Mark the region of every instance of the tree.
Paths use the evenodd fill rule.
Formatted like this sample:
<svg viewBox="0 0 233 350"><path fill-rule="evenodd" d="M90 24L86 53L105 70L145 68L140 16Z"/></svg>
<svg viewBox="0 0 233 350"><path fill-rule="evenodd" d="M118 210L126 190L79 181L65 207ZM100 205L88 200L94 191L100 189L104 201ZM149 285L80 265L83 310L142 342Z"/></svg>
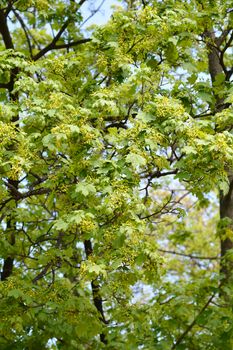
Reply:
<svg viewBox="0 0 233 350"><path fill-rule="evenodd" d="M83 35L81 9L86 0L1 1L0 14L1 50L0 55L1 141L0 148L1 166L0 199L1 221L1 308L0 349L196 349L232 349L233 334L232 327L232 160L232 69L233 13L230 1L174 1L126 1L116 8L106 26L92 26L89 38Z"/></svg>

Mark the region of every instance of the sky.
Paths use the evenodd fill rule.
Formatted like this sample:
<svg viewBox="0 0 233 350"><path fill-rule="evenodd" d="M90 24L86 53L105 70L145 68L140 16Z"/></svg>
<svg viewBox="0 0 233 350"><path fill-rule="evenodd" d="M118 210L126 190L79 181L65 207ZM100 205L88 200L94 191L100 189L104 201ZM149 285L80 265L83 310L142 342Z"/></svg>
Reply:
<svg viewBox="0 0 233 350"><path fill-rule="evenodd" d="M103 1L103 3L100 10L96 12L96 14L85 23L85 27L87 27L93 24L101 25L106 23L110 17L113 11L112 6L114 5L118 5L120 4L118 0L92 0L88 0L82 7L82 9L83 17L86 18L91 15L91 11L98 9L98 8L101 4Z"/></svg>

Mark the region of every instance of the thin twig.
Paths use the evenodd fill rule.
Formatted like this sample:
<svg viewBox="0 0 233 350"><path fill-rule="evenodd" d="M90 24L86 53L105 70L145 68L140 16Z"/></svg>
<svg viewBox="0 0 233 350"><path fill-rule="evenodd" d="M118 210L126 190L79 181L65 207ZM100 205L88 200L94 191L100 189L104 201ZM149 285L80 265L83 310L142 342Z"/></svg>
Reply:
<svg viewBox="0 0 233 350"><path fill-rule="evenodd" d="M207 301L200 311L194 319L193 321L187 328L178 338L171 348L171 350L173 350L177 348L177 347L183 340L186 336L192 329L196 324L198 319L200 316L206 309L212 301L215 296L216 292L211 295L211 296Z"/></svg>
<svg viewBox="0 0 233 350"><path fill-rule="evenodd" d="M159 247L158 251L168 254L171 254L181 256L188 258L194 259L211 260L220 260L220 257L216 256L209 257L194 255L190 254L186 254L179 252L170 250L160 249Z"/></svg>

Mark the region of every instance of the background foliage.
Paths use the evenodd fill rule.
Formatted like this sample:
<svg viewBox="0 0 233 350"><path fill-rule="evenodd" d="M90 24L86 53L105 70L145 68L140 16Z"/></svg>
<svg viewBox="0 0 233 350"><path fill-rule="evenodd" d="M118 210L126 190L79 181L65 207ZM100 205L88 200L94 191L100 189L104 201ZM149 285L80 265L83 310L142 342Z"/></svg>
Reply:
<svg viewBox="0 0 233 350"><path fill-rule="evenodd" d="M233 148L232 123L232 69L233 13L231 1L175 1L126 1L119 4L105 26L91 26L88 38L82 30L84 19L81 10L85 0L0 1L0 138L0 202L1 218L0 349L7 349L172 349L232 349L233 344L231 267L232 263L232 205L231 201Z"/></svg>

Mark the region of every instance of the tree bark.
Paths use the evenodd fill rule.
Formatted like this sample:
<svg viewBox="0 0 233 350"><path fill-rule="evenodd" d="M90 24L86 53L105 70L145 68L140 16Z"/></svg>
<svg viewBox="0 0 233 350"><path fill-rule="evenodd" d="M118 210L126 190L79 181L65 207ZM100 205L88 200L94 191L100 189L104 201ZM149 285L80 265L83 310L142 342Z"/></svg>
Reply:
<svg viewBox="0 0 233 350"><path fill-rule="evenodd" d="M233 274L233 263L232 258L227 256L229 250L233 249L233 242L231 238L225 236L223 229L223 234L221 238L221 258L220 273L222 276L222 280L221 285L223 286L228 284L232 282ZM228 193L224 195L221 191L220 193L220 219L228 218L230 221L228 225L228 228L233 231L233 175L228 175L229 183L229 189ZM224 294L226 293L221 293Z"/></svg>
<svg viewBox="0 0 233 350"><path fill-rule="evenodd" d="M225 74L225 83L228 79L229 78L226 73L221 58L221 51L220 47L219 38L216 38L215 34L213 30L207 30L204 34L208 51L208 63L209 73L211 77L212 84L213 86L218 74ZM233 248L233 242L231 238L227 237L224 233L220 235L221 256L220 267L221 282L221 286L225 286L231 282L233 277L233 262L229 257L227 253ZM233 230L233 177L230 170L228 171L229 189L228 193L224 194L221 190L220 193L220 201L219 205L220 211L220 219L228 218L229 220L228 228ZM219 95L214 94L216 100L215 107L215 113L219 112L228 107L229 106L224 104L224 98L217 96ZM221 292L220 294L224 295L226 294Z"/></svg>
<svg viewBox="0 0 233 350"><path fill-rule="evenodd" d="M10 49L14 50L14 46L7 22L7 16L2 9L0 12L0 31L6 49ZM15 238L16 226L15 221L13 217L13 213L9 213L7 221L6 233L9 235L8 240L11 245L15 245ZM18 73L18 68L12 68L10 75L10 79L6 86L9 93L9 99L17 103L18 99L18 94L13 94L14 84L15 80ZM13 271L14 259L12 256L8 256L4 261L2 270L1 275L1 279L2 281L6 279L11 275ZM9 186L8 187L9 192L12 197L13 197L12 187L17 191L19 186L19 182L17 180L9 178L7 181ZM17 122L19 118L17 115L12 118L12 122ZM17 205L17 201L15 201L15 205Z"/></svg>
<svg viewBox="0 0 233 350"><path fill-rule="evenodd" d="M103 307L103 301L100 294L100 287L98 282L96 279L91 281L91 285L92 291L93 301L96 308L99 313L100 317L99 318L101 322L105 325L107 324L107 322L105 318ZM90 240L85 240L84 244L85 250L86 255L87 259L93 254L93 249L92 244ZM103 333L100 334L100 339L102 343L107 344L107 340L105 334Z"/></svg>

